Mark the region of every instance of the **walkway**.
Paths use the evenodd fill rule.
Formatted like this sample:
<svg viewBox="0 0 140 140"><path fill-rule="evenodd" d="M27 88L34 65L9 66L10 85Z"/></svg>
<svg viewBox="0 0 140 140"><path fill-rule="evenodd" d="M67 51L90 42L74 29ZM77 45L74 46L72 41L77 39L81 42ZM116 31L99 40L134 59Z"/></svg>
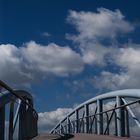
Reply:
<svg viewBox="0 0 140 140"><path fill-rule="evenodd" d="M140 137L139 139L137 138L125 138L121 137L121 138L113 136L100 135L88 134L77 134L72 138L69 140L140 140Z"/></svg>
<svg viewBox="0 0 140 140"><path fill-rule="evenodd" d="M61 139L61 136L57 135L44 134L40 134L42 135L39 135L36 137L31 140L56 140Z"/></svg>
<svg viewBox="0 0 140 140"><path fill-rule="evenodd" d="M40 135L33 139L31 140L68 140L66 139L73 140L140 140L140 138L128 138L120 137L122 138L113 136L101 135L87 134L76 134L72 137L71 135L71 138L65 138L58 135L51 135L47 134L45 135Z"/></svg>

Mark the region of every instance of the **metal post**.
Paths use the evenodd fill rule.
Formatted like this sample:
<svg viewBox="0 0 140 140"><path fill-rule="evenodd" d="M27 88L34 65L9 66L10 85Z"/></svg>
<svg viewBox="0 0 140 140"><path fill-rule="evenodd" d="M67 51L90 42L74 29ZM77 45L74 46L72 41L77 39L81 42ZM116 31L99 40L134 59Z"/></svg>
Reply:
<svg viewBox="0 0 140 140"><path fill-rule="evenodd" d="M70 130L70 120L68 116L67 119L67 133L70 134L71 133Z"/></svg>
<svg viewBox="0 0 140 140"><path fill-rule="evenodd" d="M60 134L63 134L63 127L61 123L60 126Z"/></svg>
<svg viewBox="0 0 140 140"><path fill-rule="evenodd" d="M19 129L18 140L22 140L26 138L27 136L27 131L26 124L27 120L26 109L26 105L22 100L19 113Z"/></svg>
<svg viewBox="0 0 140 140"><path fill-rule="evenodd" d="M124 109L122 108L120 108L116 110L117 112L116 111L117 115L117 135L120 136L124 137L125 135L125 122ZM123 105L123 103L121 97L117 96L116 98L117 106L118 107L122 105Z"/></svg>
<svg viewBox="0 0 140 140"><path fill-rule="evenodd" d="M129 137L130 137L129 122L129 114L127 109L125 109L125 114L126 126L126 134L127 132L126 136Z"/></svg>
<svg viewBox="0 0 140 140"><path fill-rule="evenodd" d="M103 134L103 114L99 114L101 115L97 115L97 134L100 134L98 135ZM97 113L101 113L103 109L102 108L102 100L97 100L97 104L98 110L97 108Z"/></svg>
<svg viewBox="0 0 140 140"><path fill-rule="evenodd" d="M81 124L82 128L82 133L86 132L85 131L85 126L84 117L81 121L82 126Z"/></svg>
<svg viewBox="0 0 140 140"><path fill-rule="evenodd" d="M75 133L75 122L76 121L72 122L72 133Z"/></svg>
<svg viewBox="0 0 140 140"><path fill-rule="evenodd" d="M126 133L125 128L126 128L125 119L125 111L124 107L122 108L121 109L121 118L122 116L121 121L121 136L124 137L125 137ZM123 105L122 99L121 101L121 105Z"/></svg>
<svg viewBox="0 0 140 140"><path fill-rule="evenodd" d="M4 105L1 109L0 107L0 140L5 140L5 107Z"/></svg>
<svg viewBox="0 0 140 140"><path fill-rule="evenodd" d="M121 136L121 109L117 109L116 111L117 115L117 136ZM121 104L120 97L118 95L116 98L117 107L121 106Z"/></svg>
<svg viewBox="0 0 140 140"><path fill-rule="evenodd" d="M132 109L128 106L126 106L126 108L136 123L139 128L140 128L140 123L137 118L135 114L133 113ZM125 103L123 104L127 104L127 103L122 97L122 101Z"/></svg>
<svg viewBox="0 0 140 140"><path fill-rule="evenodd" d="M18 119L19 112L20 108L21 100L19 98L18 102L18 106L16 110L13 124L13 132L15 130L17 121Z"/></svg>
<svg viewBox="0 0 140 140"><path fill-rule="evenodd" d="M113 135L118 136L118 132L117 125L117 113L115 112L114 120L115 126L115 134Z"/></svg>
<svg viewBox="0 0 140 140"><path fill-rule="evenodd" d="M95 134L97 134L97 114L95 117Z"/></svg>
<svg viewBox="0 0 140 140"><path fill-rule="evenodd" d="M107 121L107 125L109 122L109 117L107 112L106 111L106 115L107 119L106 117ZM107 135L109 135L109 126L107 130Z"/></svg>
<svg viewBox="0 0 140 140"><path fill-rule="evenodd" d="M15 102L11 101L10 106L10 110L9 123L9 140L13 140L13 128L14 114L14 103Z"/></svg>
<svg viewBox="0 0 140 140"><path fill-rule="evenodd" d="M79 131L79 110L77 110L75 111L76 115L76 133L80 132Z"/></svg>
<svg viewBox="0 0 140 140"><path fill-rule="evenodd" d="M85 106L85 133L88 133L89 131L89 105L87 103Z"/></svg>

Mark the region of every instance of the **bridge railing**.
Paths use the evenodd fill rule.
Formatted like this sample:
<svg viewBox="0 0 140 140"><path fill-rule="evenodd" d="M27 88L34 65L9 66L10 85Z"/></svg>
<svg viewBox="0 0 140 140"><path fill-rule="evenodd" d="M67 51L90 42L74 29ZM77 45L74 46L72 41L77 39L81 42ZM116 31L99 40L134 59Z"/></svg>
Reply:
<svg viewBox="0 0 140 140"><path fill-rule="evenodd" d="M61 121L52 129L51 133L67 134L78 133L93 133L101 135L110 135L112 130L113 131L113 135L124 137L128 137L132 136L131 130L135 127L135 131L139 132L140 130L140 90L136 89L138 90L124 90L107 93L96 97L89 100L80 105L76 108ZM112 101L113 105L109 106L110 105L106 100L110 99L114 100ZM90 108L91 104L95 104L94 108ZM104 110L104 106L108 105L107 109ZM133 110L133 108L137 108L137 110ZM84 110L81 114L80 110Z"/></svg>
<svg viewBox="0 0 140 140"><path fill-rule="evenodd" d="M28 92L21 90L15 90L11 89L8 85L7 86L4 82L0 81L0 90L1 88L0 95L0 140L11 140L15 139L22 140L26 140L34 137L37 136L38 132L37 129L37 125L38 115L33 106L33 100L31 94L28 93ZM6 108L8 104L9 108Z"/></svg>

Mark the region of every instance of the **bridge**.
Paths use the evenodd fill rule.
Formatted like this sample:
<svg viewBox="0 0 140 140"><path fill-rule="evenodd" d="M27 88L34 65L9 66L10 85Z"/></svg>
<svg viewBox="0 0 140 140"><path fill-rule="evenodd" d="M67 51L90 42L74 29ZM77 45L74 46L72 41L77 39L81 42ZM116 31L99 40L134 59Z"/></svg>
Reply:
<svg viewBox="0 0 140 140"><path fill-rule="evenodd" d="M29 92L22 90L14 90L4 83L5 82L0 81L0 90L1 88L0 97L0 140L27 140L31 139L35 140L58 139L71 139L80 140L84 139L91 140L89 139L106 140L116 140L123 139L127 138L128 140L135 139L140 139L140 133L139 135L140 129L140 89L134 89L114 91L97 96L79 105L62 120L51 130L50 134L40 135L38 133L38 129L37 125L38 119L38 115L33 105L33 98ZM9 109L5 109L7 105L9 105Z"/></svg>

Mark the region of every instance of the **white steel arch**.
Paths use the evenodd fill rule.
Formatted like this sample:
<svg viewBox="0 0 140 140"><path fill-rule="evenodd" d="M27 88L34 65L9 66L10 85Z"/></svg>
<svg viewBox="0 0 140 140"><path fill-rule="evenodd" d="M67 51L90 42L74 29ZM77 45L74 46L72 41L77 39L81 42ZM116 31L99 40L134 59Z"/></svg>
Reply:
<svg viewBox="0 0 140 140"><path fill-rule="evenodd" d="M85 108L85 122L86 126L85 128L85 132L88 133L89 127L89 118L88 120L89 115L89 111L88 106L91 104L96 102L97 106L97 114L101 114L99 115L97 115L97 134L103 134L103 130L102 113L101 115L102 109L102 101L106 100L107 99L115 98L116 100L116 107L118 107L122 105L126 105L125 97L126 98L131 98L140 99L140 89L124 89L126 90L121 90L109 92L100 95L90 99L86 101L78 106L71 112L62 120L52 129L51 133L54 133L61 125L61 129L62 129L62 125L64 121L68 120L68 122L70 122L69 120L70 116L75 113L76 115L76 127L79 127L78 121L79 119L78 115L78 111L82 108ZM119 120L124 120L122 113L122 109L118 109L115 111L117 120L116 121L117 136L124 136L123 134L125 130L126 129L122 129L122 124L123 126L125 122ZM133 118L137 116L134 115L134 112L132 115L132 111L129 107L125 108L129 111ZM140 129L140 123L136 118L135 121L137 124ZM69 134L69 130L68 132L70 126L67 124L68 125L67 131ZM129 135L129 132L127 132L128 134L126 135ZM77 130L78 133L78 128L76 128ZM127 115L126 117L128 117ZM127 123L126 125L128 125Z"/></svg>

